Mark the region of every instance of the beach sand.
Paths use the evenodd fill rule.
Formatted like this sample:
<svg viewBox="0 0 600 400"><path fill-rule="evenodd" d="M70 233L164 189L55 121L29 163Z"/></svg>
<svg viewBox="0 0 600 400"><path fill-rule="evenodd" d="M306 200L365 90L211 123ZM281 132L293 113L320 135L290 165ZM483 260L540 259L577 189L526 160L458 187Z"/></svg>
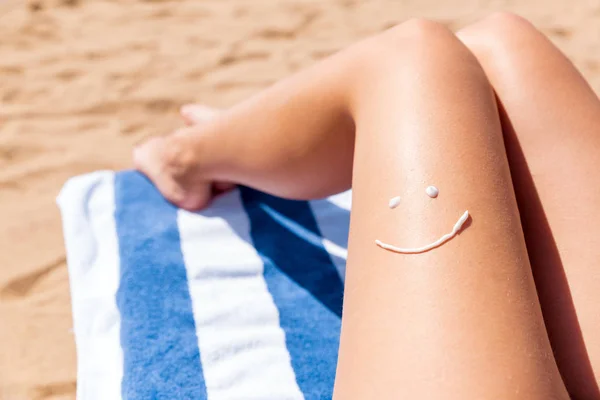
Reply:
<svg viewBox="0 0 600 400"><path fill-rule="evenodd" d="M178 107L192 100L223 108L369 34L417 15L437 19L455 30L495 10L510 10L528 17L567 53L598 92L600 83L600 0L456 0L444 2L438 0L372 1L346 0L204 0L163 1L159 0L90 1L82 0L0 0L0 399L71 399L75 398L76 368L68 280L59 212L54 201L63 183L71 176L100 169L130 168L131 146L151 135L163 134L181 125Z"/></svg>

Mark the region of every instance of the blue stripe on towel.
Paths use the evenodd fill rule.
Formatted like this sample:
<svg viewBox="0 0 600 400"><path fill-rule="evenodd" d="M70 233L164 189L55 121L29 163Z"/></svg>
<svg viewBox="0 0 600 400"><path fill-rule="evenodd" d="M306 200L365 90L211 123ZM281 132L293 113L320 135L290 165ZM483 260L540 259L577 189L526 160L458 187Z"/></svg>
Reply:
<svg viewBox="0 0 600 400"><path fill-rule="evenodd" d="M115 217L119 242L120 266L120 286L117 293L117 303L121 316L121 342L124 358L122 389L123 397L130 400L141 399L206 399L206 390L201 363L185 267L183 259L177 222L177 210L165 200L148 180L137 172L128 171L115 174Z"/></svg>
<svg viewBox="0 0 600 400"><path fill-rule="evenodd" d="M280 324L286 335L286 343L299 387L307 400L331 399L337 361L343 293L343 284L329 255L321 243L314 238L321 236L308 202L284 200L247 188L241 188L242 201L250 220L251 236L255 247L264 262L264 275L269 290L280 313Z"/></svg>

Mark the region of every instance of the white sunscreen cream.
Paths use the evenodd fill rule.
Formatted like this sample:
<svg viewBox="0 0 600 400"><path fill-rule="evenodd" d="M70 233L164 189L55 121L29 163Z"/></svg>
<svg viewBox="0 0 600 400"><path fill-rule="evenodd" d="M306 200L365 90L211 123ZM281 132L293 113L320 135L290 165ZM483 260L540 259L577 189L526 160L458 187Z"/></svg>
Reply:
<svg viewBox="0 0 600 400"><path fill-rule="evenodd" d="M464 224L469 216L468 209L459 219L454 226L451 232L444 235L440 238L434 242L428 245L416 248L402 248L387 244L379 240L375 241L376 245L386 250L398 253L407 254L413 254L422 253L438 247L451 239L458 234Z"/></svg>
<svg viewBox="0 0 600 400"><path fill-rule="evenodd" d="M438 196L439 192L438 188L434 186L428 186L425 191L428 196L432 198L436 198Z"/></svg>
<svg viewBox="0 0 600 400"><path fill-rule="evenodd" d="M396 208L400 203L401 201L401 197L399 196L397 196L390 199L389 203L389 207L392 209Z"/></svg>

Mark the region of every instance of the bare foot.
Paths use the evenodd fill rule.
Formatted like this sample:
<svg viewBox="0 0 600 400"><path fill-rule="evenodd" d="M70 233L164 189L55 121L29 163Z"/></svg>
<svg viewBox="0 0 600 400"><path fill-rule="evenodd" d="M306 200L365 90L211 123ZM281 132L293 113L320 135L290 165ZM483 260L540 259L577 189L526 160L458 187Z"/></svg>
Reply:
<svg viewBox="0 0 600 400"><path fill-rule="evenodd" d="M236 185L228 183L207 181L199 178L194 148L197 141L193 127L204 123L214 117L219 112L211 108L199 105L187 105L181 108L181 114L186 124L192 128L181 129L165 137L155 137L134 148L133 157L135 167L149 178L156 186L165 198L177 206L189 210L198 210L207 207L214 196L231 189Z"/></svg>

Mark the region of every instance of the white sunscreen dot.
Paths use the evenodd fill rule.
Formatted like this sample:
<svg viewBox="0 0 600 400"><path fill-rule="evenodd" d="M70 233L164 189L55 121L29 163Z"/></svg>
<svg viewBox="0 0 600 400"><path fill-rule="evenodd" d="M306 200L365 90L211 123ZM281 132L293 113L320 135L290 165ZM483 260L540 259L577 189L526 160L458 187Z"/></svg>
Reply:
<svg viewBox="0 0 600 400"><path fill-rule="evenodd" d="M402 248L391 245L383 242L379 240L375 240L376 245L386 250L398 253L409 254L416 254L426 252L440 246L448 241L458 234L467 220L469 216L468 211L465 211L453 227L452 231L444 235L434 242L430 244L421 247L415 248Z"/></svg>
<svg viewBox="0 0 600 400"><path fill-rule="evenodd" d="M438 188L434 186L428 186L425 191L428 196L432 198L436 198L438 196L439 192Z"/></svg>
<svg viewBox="0 0 600 400"><path fill-rule="evenodd" d="M389 207L392 209L396 208L400 203L401 201L401 197L399 196L397 196L390 199L389 203Z"/></svg>

